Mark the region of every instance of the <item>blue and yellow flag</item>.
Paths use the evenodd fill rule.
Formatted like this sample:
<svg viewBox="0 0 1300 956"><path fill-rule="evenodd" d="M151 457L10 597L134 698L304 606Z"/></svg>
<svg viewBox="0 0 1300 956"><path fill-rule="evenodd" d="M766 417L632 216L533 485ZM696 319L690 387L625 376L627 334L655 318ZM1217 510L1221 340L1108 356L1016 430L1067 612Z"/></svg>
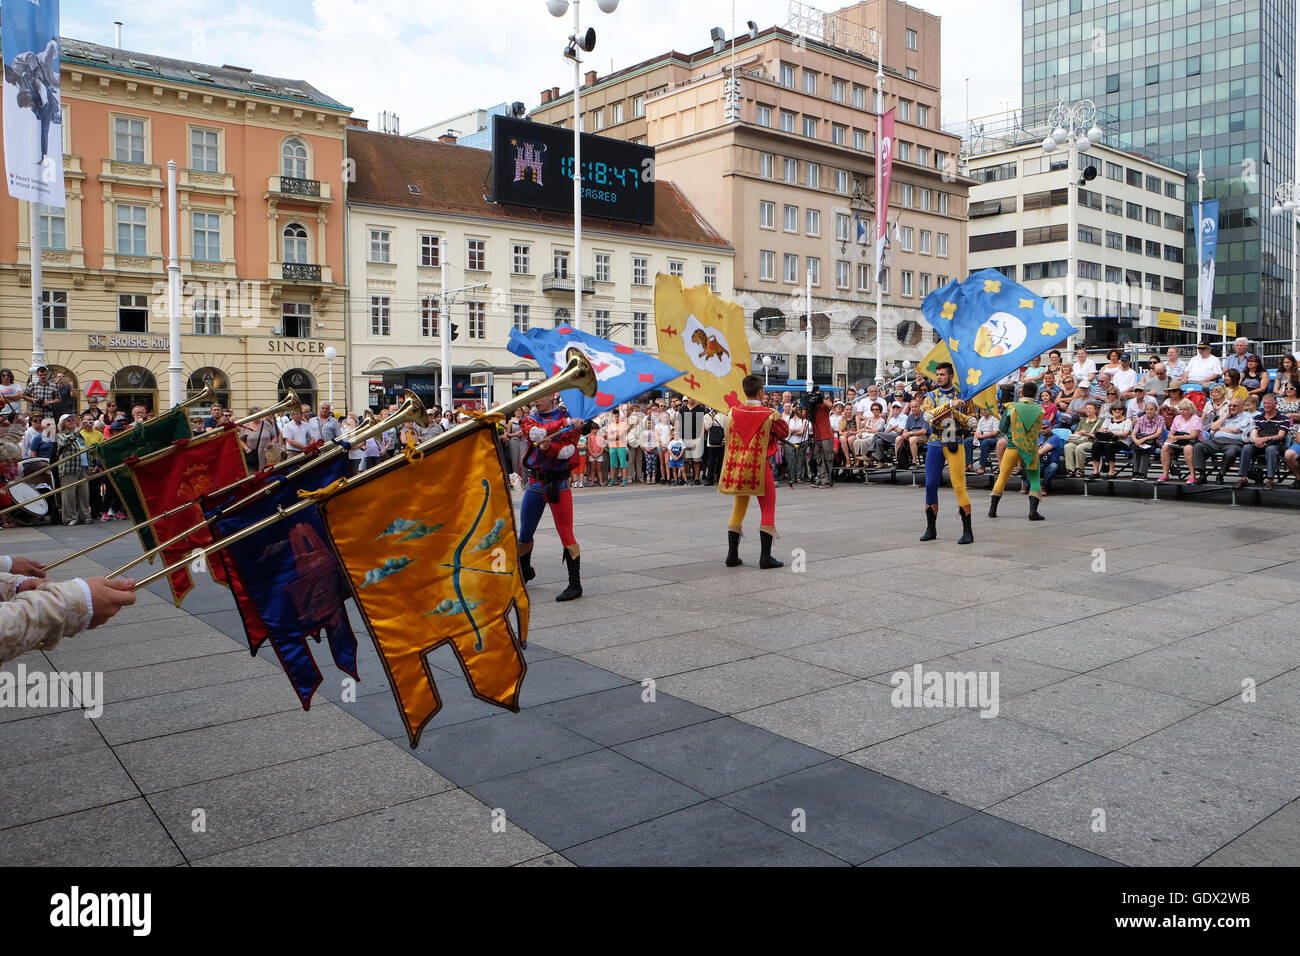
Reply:
<svg viewBox="0 0 1300 956"><path fill-rule="evenodd" d="M1062 342L1077 331L1050 302L995 270L986 268L962 281L954 280L927 296L922 305L923 315L948 347L957 375L956 382L963 400L972 399L981 391Z"/></svg>
<svg viewBox="0 0 1300 956"><path fill-rule="evenodd" d="M932 349L918 364L917 371L928 380L935 382L938 364L953 362L946 342L940 341ZM997 390L996 385L991 384L971 399L971 403L990 417L998 417Z"/></svg>

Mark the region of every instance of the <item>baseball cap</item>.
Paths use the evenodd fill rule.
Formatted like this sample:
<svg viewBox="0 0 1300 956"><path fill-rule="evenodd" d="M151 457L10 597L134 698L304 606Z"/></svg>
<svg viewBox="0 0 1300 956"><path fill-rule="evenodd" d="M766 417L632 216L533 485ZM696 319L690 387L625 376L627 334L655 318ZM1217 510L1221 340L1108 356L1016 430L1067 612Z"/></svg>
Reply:
<svg viewBox="0 0 1300 956"><path fill-rule="evenodd" d="M902 408L903 406L902 402L896 400L890 405L893 407Z"/></svg>
<svg viewBox="0 0 1300 956"><path fill-rule="evenodd" d="M45 371L48 372L49 370L48 366L44 365L39 365L36 369L37 372Z"/></svg>
<svg viewBox="0 0 1300 956"><path fill-rule="evenodd" d="M1197 345L1197 349L1210 349L1211 347L1209 343L1202 342Z"/></svg>

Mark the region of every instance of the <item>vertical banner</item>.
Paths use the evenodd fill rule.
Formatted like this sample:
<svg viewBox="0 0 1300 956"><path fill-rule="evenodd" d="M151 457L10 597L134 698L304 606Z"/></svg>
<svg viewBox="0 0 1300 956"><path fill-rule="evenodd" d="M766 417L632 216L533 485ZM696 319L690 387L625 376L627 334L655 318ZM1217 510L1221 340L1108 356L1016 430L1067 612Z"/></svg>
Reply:
<svg viewBox="0 0 1300 956"><path fill-rule="evenodd" d="M62 149L62 109L60 89L59 0L0 0L0 54L3 58L3 124L6 177L9 194L14 198L61 208L65 207Z"/></svg>
<svg viewBox="0 0 1300 956"><path fill-rule="evenodd" d="M1217 239L1219 200L1210 200L1197 206L1199 249L1198 312L1198 331L1207 327L1213 328L1213 317L1212 313L1215 278L1215 260Z"/></svg>
<svg viewBox="0 0 1300 956"><path fill-rule="evenodd" d="M888 225L888 207L894 148L895 109L891 109L880 117L878 121L876 167L876 281L880 282L883 276L884 258Z"/></svg>

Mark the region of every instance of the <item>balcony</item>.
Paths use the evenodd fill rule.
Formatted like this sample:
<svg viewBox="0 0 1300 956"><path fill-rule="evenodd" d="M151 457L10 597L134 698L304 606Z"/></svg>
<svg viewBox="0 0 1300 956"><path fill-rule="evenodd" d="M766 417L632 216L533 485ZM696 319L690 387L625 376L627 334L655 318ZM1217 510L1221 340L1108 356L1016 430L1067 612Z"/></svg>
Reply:
<svg viewBox="0 0 1300 956"><path fill-rule="evenodd" d="M295 282L318 283L325 281L322 277L322 265L316 264L283 262L281 266L282 278L286 281Z"/></svg>
<svg viewBox="0 0 1300 956"><path fill-rule="evenodd" d="M543 274L540 281L541 292L575 292L576 276L567 273L559 274L553 272ZM594 278L590 276L583 276L583 294L594 293Z"/></svg>
<svg viewBox="0 0 1300 956"><path fill-rule="evenodd" d="M332 203L331 184L327 181L273 175L268 177L267 195L263 198L299 201L323 204Z"/></svg>

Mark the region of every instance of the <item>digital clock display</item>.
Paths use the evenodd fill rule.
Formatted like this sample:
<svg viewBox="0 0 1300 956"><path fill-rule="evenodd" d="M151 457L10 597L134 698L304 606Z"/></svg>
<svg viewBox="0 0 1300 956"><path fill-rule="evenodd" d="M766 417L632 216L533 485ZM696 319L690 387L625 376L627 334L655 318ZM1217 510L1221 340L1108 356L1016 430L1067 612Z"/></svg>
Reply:
<svg viewBox="0 0 1300 956"><path fill-rule="evenodd" d="M499 116L493 120L493 197L495 202L569 213L573 213L573 181L575 166L572 130ZM580 171L583 216L654 225L654 148L615 139L582 134Z"/></svg>

